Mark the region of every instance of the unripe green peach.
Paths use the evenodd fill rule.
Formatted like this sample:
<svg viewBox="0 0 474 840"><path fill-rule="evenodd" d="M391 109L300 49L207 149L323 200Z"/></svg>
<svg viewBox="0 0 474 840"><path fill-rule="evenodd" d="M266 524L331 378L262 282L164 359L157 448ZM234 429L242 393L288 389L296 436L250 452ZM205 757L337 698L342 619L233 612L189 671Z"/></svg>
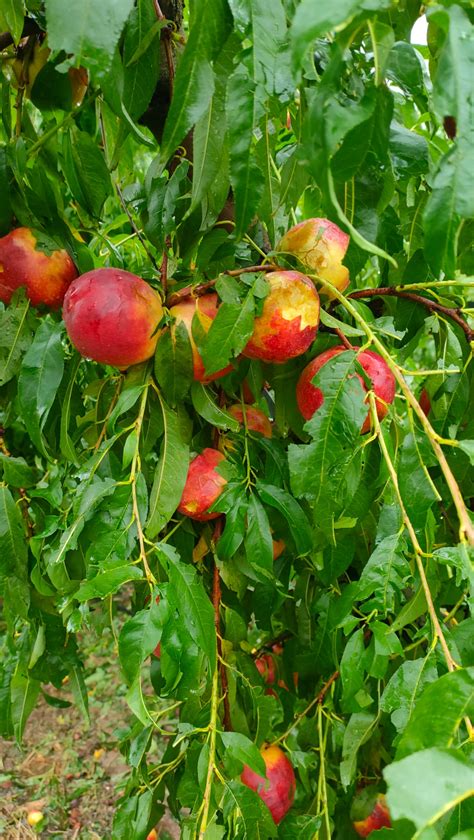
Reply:
<svg viewBox="0 0 474 840"><path fill-rule="evenodd" d="M277 251L289 253L297 257L304 267L324 280L329 280L339 291L344 291L349 284L349 270L341 263L348 248L350 237L335 224L327 219L321 218L312 218L304 221L291 228L283 237L277 247ZM332 296L327 287L321 290L325 295Z"/></svg>
<svg viewBox="0 0 474 840"><path fill-rule="evenodd" d="M27 296L34 306L43 304L51 308L59 308L70 283L78 276L73 262L68 253L63 249L54 250L49 253L37 247L38 240L33 231L25 227L19 227L0 239L0 300L8 304L14 292L21 287L25 287Z"/></svg>
<svg viewBox="0 0 474 840"><path fill-rule="evenodd" d="M311 280L299 272L282 270L268 273L265 277L271 289L264 301L262 314L255 319L253 333L243 352L245 356L269 362L282 363L305 352L314 340L318 330L320 306L318 294Z"/></svg>
<svg viewBox="0 0 474 840"><path fill-rule="evenodd" d="M86 273L72 283L64 299L63 317L70 340L82 356L123 369L149 359L154 353L159 333L158 326L163 316L163 309L160 297L144 280L126 271L114 268L100 268Z"/></svg>

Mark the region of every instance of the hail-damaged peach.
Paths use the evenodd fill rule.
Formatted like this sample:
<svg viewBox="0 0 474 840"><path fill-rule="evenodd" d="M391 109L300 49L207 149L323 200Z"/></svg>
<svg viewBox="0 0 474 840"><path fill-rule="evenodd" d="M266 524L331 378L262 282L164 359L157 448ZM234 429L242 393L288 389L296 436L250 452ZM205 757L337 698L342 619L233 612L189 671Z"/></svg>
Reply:
<svg viewBox="0 0 474 840"><path fill-rule="evenodd" d="M163 316L163 309L160 297L144 280L126 271L114 268L101 268L86 273L72 283L64 299L63 316L69 338L78 351L85 357L123 369L148 359L153 355L159 335L158 326Z"/></svg>
<svg viewBox="0 0 474 840"><path fill-rule="evenodd" d="M215 449L207 448L191 461L182 496L178 509L179 512L197 521L205 521L217 518L220 514L216 512L209 512L209 508L214 504L221 494L227 480L215 468L225 460L223 453Z"/></svg>
<svg viewBox="0 0 474 840"><path fill-rule="evenodd" d="M75 265L67 252L63 248L50 251L42 250L33 231L25 227L19 227L0 239L0 300L8 304L14 292L21 287L25 287L27 297L34 306L42 304L54 309L59 307L70 284L77 276Z"/></svg>
<svg viewBox="0 0 474 840"><path fill-rule="evenodd" d="M327 219L321 218L311 218L299 223L288 231L281 240L277 247L278 251L295 255L304 267L324 280L329 280L339 291L344 291L349 284L349 270L342 263L351 238L335 224ZM330 297L327 287L321 290Z"/></svg>
<svg viewBox="0 0 474 840"><path fill-rule="evenodd" d="M265 276L271 290L264 301L262 314L255 319L253 333L243 352L245 356L262 360L266 362L282 363L303 353L308 349L316 336L319 324L320 303L318 294L311 280L300 272L283 270L269 273Z"/></svg>
<svg viewBox="0 0 474 840"><path fill-rule="evenodd" d="M311 382L322 366L331 365L331 360L348 349L341 345L332 348L315 357L304 369L297 383L296 394L299 410L305 419L309 420L322 405L324 401L323 391ZM395 378L383 358L373 351L365 350L358 353L357 360L367 375L372 384L372 388L376 397L377 413L378 419L383 419L387 413L389 404L393 402L395 395ZM371 423L369 411L361 429L361 434L366 433L370 428ZM356 374L364 391L368 390L364 381L360 375ZM359 350L355 346L353 350Z"/></svg>
<svg viewBox="0 0 474 840"><path fill-rule="evenodd" d="M220 378L232 370L231 365L207 376L202 358L196 346L192 333L192 319L196 316L205 333L209 331L211 324L217 313L218 296L214 293L210 293L197 298L189 297L170 308L170 314L174 320L171 329L173 334L174 326L183 323L187 331L192 350L194 379L205 384Z"/></svg>

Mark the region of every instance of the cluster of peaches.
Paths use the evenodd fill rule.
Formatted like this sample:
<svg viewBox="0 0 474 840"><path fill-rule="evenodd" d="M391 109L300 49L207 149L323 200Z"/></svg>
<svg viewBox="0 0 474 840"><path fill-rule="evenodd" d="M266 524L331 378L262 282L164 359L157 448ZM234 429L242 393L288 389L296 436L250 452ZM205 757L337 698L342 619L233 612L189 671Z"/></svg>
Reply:
<svg viewBox="0 0 474 840"><path fill-rule="evenodd" d="M15 289L24 286L31 304L57 308L63 304L63 318L71 342L84 357L123 369L153 357L162 329L170 329L173 337L177 324L185 324L192 350L194 380L204 383L219 379L233 369L230 365L208 376L192 335L192 321L196 317L206 334L218 312L218 296L214 293L187 297L169 309L171 325L163 327L164 311L160 296L146 281L128 272L114 268L99 268L79 276L69 255L63 250L44 251L39 248L34 234L29 228L18 228L0 240L0 300L8 304ZM282 269L266 273L269 290L260 315L255 319L253 333L243 351L244 356L270 363L281 364L306 352L316 337L320 314L320 298L313 281L300 271ZM325 219L309 219L290 229L280 242L277 251L295 256L308 272L343 292L349 282L349 271L342 263L350 238L333 223ZM212 509L227 481L218 469L225 457L218 449L206 448L192 460L178 511L195 520L204 521L220 516ZM241 781L256 791L269 808L275 822L279 823L294 802L295 780L292 764L276 745L262 748L267 774L266 780L245 766ZM324 393L312 383L315 374L348 348L341 344L318 355L302 371L296 389L297 404L304 419L309 420L324 402ZM371 350L360 350L357 358L375 394L378 416L382 420L395 396L395 380L385 361ZM271 438L272 428L268 417L255 406L238 404L230 407L229 412L248 429ZM274 662L271 654L256 659L257 667L265 682L271 685L276 681ZM368 413L360 433L370 430L370 417ZM365 837L365 823L354 827ZM331 288L323 284L323 293L331 297ZM367 391L366 382L357 374L363 389ZM281 548L275 543L275 557ZM390 824L380 821L375 827Z"/></svg>

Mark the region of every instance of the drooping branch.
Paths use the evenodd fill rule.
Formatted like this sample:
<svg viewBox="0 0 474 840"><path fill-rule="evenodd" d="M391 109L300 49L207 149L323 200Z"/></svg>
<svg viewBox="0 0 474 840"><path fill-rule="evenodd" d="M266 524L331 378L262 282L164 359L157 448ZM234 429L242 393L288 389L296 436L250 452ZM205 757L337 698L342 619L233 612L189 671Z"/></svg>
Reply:
<svg viewBox="0 0 474 840"><path fill-rule="evenodd" d="M406 291L397 287L379 287L381 288L359 290L351 293L346 297L353 299L361 299L379 296L391 296L409 300L422 305L432 312L439 312L456 323L464 332L469 343L474 340L474 332L463 317L459 308L445 306L435 301L415 293Z"/></svg>

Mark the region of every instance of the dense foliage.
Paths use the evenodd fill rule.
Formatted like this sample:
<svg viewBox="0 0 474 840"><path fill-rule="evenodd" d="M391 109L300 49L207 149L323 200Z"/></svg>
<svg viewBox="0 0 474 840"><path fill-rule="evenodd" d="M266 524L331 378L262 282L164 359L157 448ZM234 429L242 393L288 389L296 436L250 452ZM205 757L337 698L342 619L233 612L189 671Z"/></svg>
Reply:
<svg viewBox="0 0 474 840"><path fill-rule="evenodd" d="M33 228L44 253L66 247L80 274L105 265L125 269L150 282L170 308L186 286L216 288L221 306L207 333L195 317L192 336L209 374L231 365L230 373L207 384L194 380L189 336L184 328L161 331L154 359L122 371L83 359L67 339L61 311L32 306L21 288L0 310L0 577L2 589L0 731L21 742L28 717L40 694L53 704L71 696L88 715L81 659L81 631L86 626L110 633L119 600L128 610L109 669L121 669L132 715L121 745L131 769L110 834L116 839L143 840L167 804L186 838L354 838L352 805L369 785L386 794L393 825L372 836L429 840L474 838L472 729L474 673L472 584L474 419L471 411L472 240L474 210L472 125L473 15L469 0L427 5L428 46L411 45L409 33L423 10L419 0L194 0L188 4L125 0L78 3L67 0L12 0L1 5L0 235L20 226ZM314 275L322 301L320 330L309 352L283 364L268 364L241 356L268 294L267 265L304 269L291 255L275 253L278 241L296 222L311 217L330 218L351 236L346 258L352 284L343 294ZM294 396L300 372L314 356L340 343L377 351L396 378L397 396L381 422L371 395L371 430L359 434L368 406L361 383L371 386L350 348L316 375L326 400L306 424ZM277 827L257 794L239 780L244 764L262 774L261 746L277 742L291 762L297 778L295 804ZM202 523L177 513L191 457L213 446L223 451L225 487L213 510L223 515ZM250 390L256 405L272 420L272 438L256 434L227 410ZM274 561L274 539L283 551Z"/></svg>

